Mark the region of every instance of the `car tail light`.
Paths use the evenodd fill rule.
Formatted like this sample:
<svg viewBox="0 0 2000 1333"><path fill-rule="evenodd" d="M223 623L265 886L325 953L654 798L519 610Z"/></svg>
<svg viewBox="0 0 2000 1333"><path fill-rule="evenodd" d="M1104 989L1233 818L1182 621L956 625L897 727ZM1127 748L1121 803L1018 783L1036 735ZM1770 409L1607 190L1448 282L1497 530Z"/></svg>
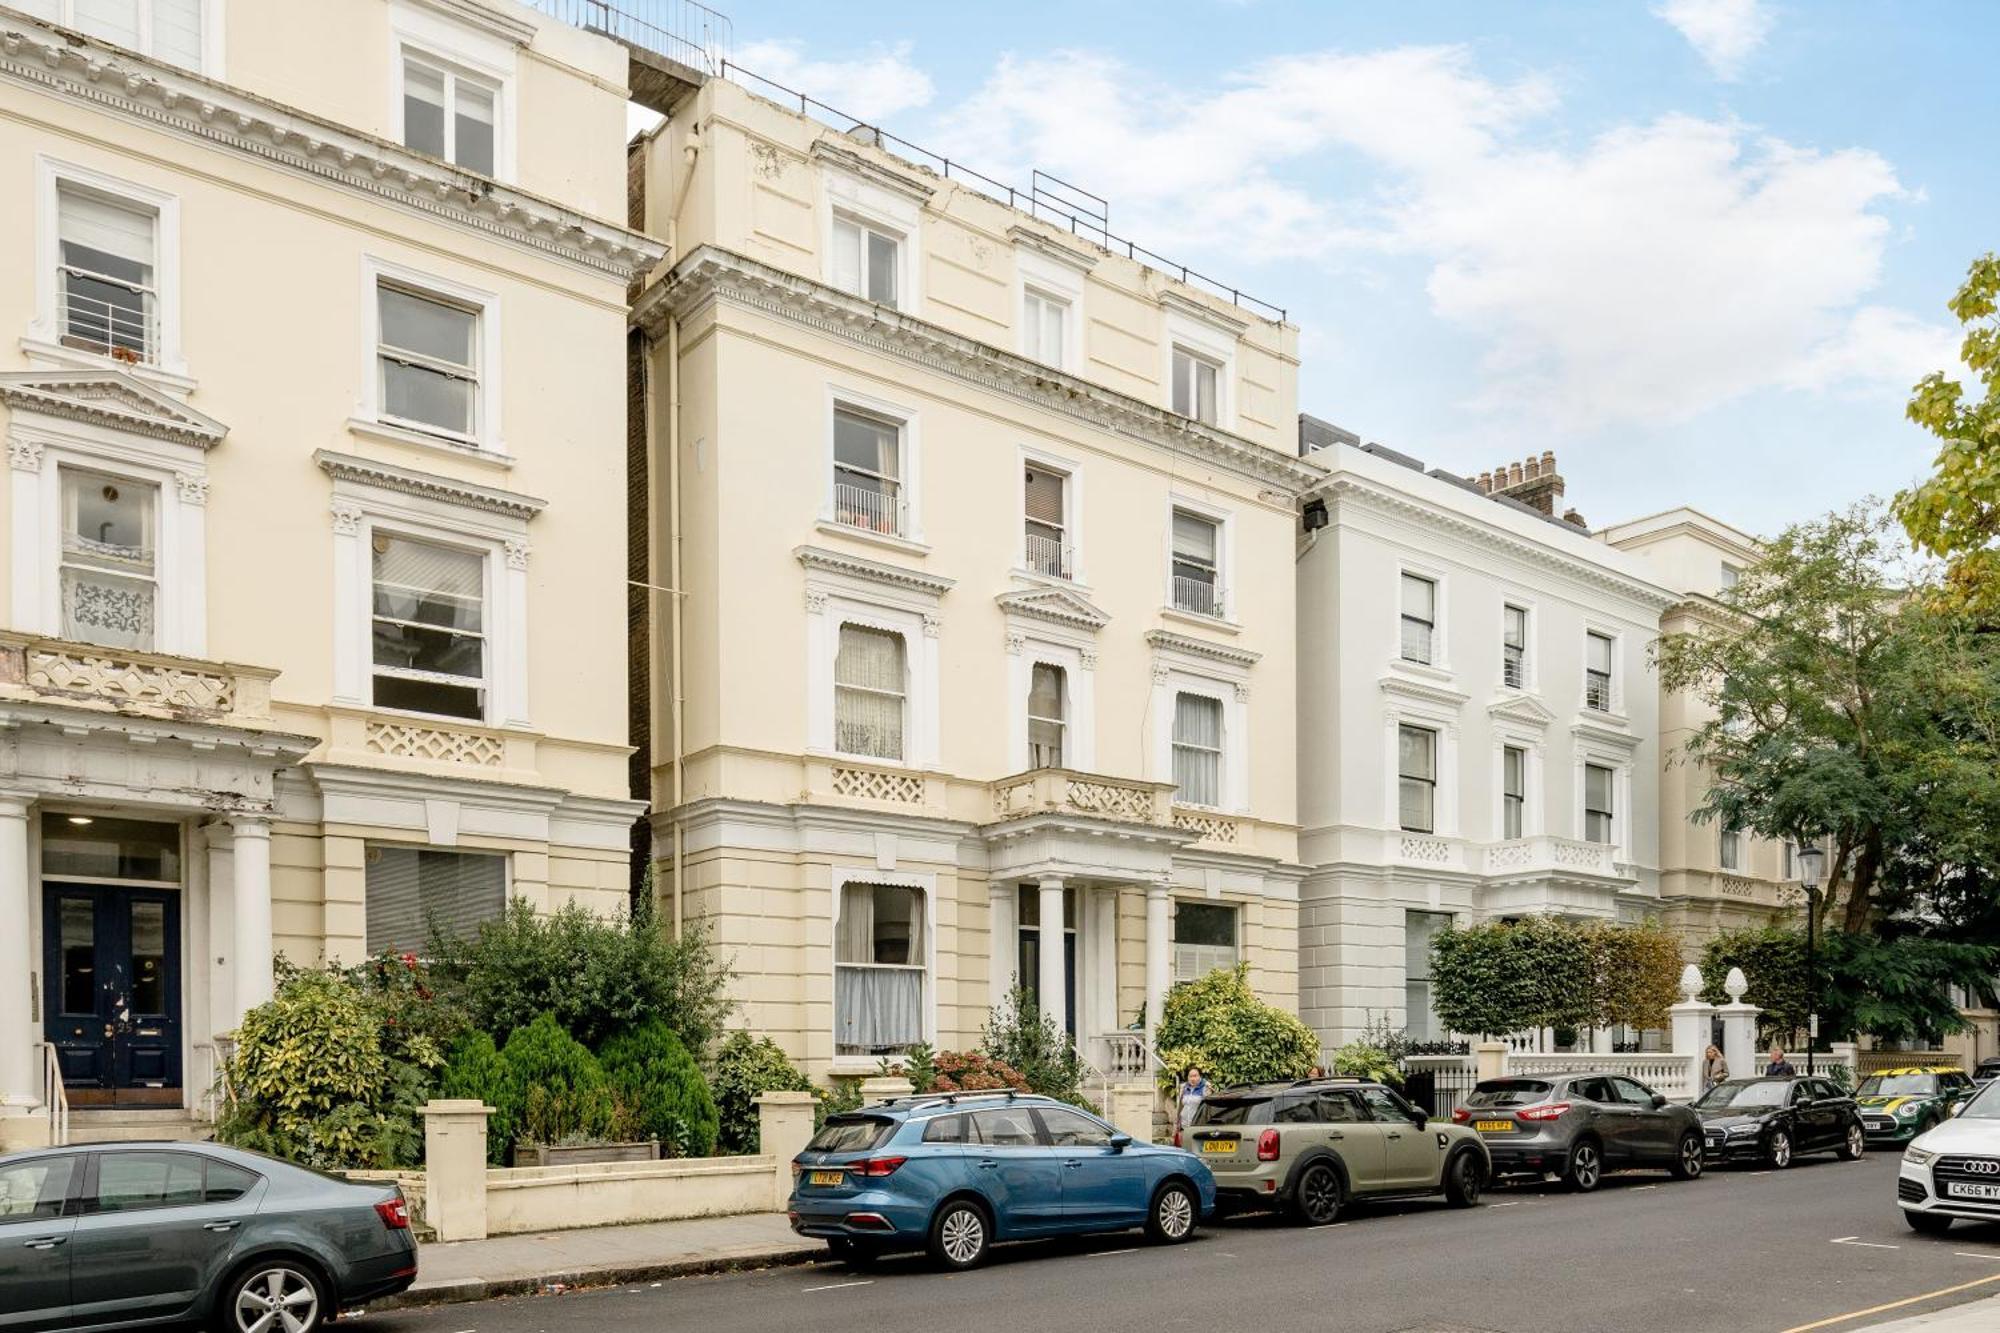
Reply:
<svg viewBox="0 0 2000 1333"><path fill-rule="evenodd" d="M846 1169L858 1177L880 1178L893 1174L907 1159L902 1156L888 1156L862 1159L849 1164Z"/></svg>
<svg viewBox="0 0 2000 1333"><path fill-rule="evenodd" d="M804 1167L799 1161L793 1160L790 1164L791 1175L796 1179L803 1173Z"/></svg>
<svg viewBox="0 0 2000 1333"><path fill-rule="evenodd" d="M1454 1123L1461 1124L1469 1123L1471 1116L1469 1109L1462 1107L1454 1109L1451 1117Z"/></svg>
<svg viewBox="0 0 2000 1333"><path fill-rule="evenodd" d="M1183 1146L1182 1141L1182 1132L1180 1128L1176 1127L1173 1133L1172 1143L1174 1147L1179 1148Z"/></svg>
<svg viewBox="0 0 2000 1333"><path fill-rule="evenodd" d="M378 1202L373 1207L388 1230L407 1230L410 1224L406 1201L401 1196L392 1199Z"/></svg>
<svg viewBox="0 0 2000 1333"><path fill-rule="evenodd" d="M1259 1161L1276 1161L1280 1154L1280 1135L1274 1127L1262 1130L1257 1143L1256 1156Z"/></svg>
<svg viewBox="0 0 2000 1333"><path fill-rule="evenodd" d="M1571 1109L1571 1104L1565 1101L1536 1104L1516 1110L1512 1113L1514 1119L1534 1122L1541 1122L1557 1120Z"/></svg>

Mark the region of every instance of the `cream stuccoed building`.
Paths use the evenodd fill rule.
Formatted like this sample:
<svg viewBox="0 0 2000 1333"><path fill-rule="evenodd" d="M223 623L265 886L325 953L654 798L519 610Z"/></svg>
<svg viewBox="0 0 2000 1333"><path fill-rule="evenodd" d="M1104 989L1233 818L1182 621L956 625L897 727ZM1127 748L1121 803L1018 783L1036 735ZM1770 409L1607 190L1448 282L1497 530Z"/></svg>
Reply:
<svg viewBox="0 0 2000 1333"><path fill-rule="evenodd" d="M1702 943L1723 930L1760 926L1794 918L1801 902L1797 848L1788 841L1772 841L1690 817L1704 802L1711 775L1687 757L1687 742L1716 716L1710 703L1688 694L1663 692L1660 702L1661 818L1660 876L1661 916L1682 932L1689 958L1698 958ZM1728 619L1715 597L1761 556L1756 538L1696 510L1683 507L1606 527L1596 535L1608 545L1644 558L1659 580L1682 594L1662 615L1661 634L1690 634L1722 629Z"/></svg>
<svg viewBox="0 0 2000 1333"><path fill-rule="evenodd" d="M1310 868L1300 892L1300 1013L1332 1047L1384 1021L1421 1041L1447 1038L1432 1010L1429 941L1446 926L1538 914L1626 922L1660 911L1659 694L1647 659L1664 611L1678 600L1641 558L1594 541L1582 525L1537 508L1561 493L1551 456L1511 468L1516 485L1485 488L1305 418L1301 446L1327 473L1304 494L1305 532L1298 561L1300 857Z"/></svg>
<svg viewBox="0 0 2000 1333"><path fill-rule="evenodd" d="M838 129L730 79L698 81L634 155L646 230L672 240L675 256L636 301L650 433L634 471L655 501L638 542L656 588L650 702L655 876L664 912L709 924L734 967L746 1025L772 1034L816 1075L868 1072L916 1041L964 1048L1016 985L1033 993L1105 1072L1141 1072L1146 1032L1172 982L1241 961L1264 998L1297 1005L1292 579L1296 490L1313 472L1294 456L1296 333L1278 312L1141 262L1123 241L977 180L843 120Z"/></svg>
<svg viewBox="0 0 2000 1333"><path fill-rule="evenodd" d="M626 52L508 0L341 0L309 5L216 0L15 0L0 7L0 198L0 430L8 446L0 612L0 1150L62 1132L50 1108L67 1102L74 1138L104 1133L104 1116L161 1116L155 1134L200 1111L223 1034L271 991L276 955L306 966L421 946L431 916L460 927L499 911L507 895L623 911L634 819L626 766L624 497L626 288L665 248L625 226Z"/></svg>

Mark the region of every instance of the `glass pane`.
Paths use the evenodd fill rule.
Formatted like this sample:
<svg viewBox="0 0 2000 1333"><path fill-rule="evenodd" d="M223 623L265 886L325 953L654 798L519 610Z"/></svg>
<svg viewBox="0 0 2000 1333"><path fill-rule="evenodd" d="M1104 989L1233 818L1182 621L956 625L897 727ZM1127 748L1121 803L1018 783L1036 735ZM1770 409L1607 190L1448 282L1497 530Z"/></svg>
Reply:
<svg viewBox="0 0 2000 1333"><path fill-rule="evenodd" d="M904 648L902 636L894 632L858 625L846 624L841 627L840 642L835 665L835 679L838 684L901 693L904 681Z"/></svg>
<svg viewBox="0 0 2000 1333"><path fill-rule="evenodd" d="M1194 367L1196 398L1195 418L1205 424L1214 424L1217 419L1218 381L1218 369L1210 363L1197 361Z"/></svg>
<svg viewBox="0 0 2000 1333"><path fill-rule="evenodd" d="M1404 660L1429 665L1433 658L1434 636L1432 624L1406 615L1401 620L1400 655Z"/></svg>
<svg viewBox="0 0 2000 1333"><path fill-rule="evenodd" d="M1222 706L1220 701L1208 696L1181 692L1176 697L1174 732L1174 743L1198 746L1209 749L1220 749L1222 741Z"/></svg>
<svg viewBox="0 0 2000 1333"><path fill-rule="evenodd" d="M1429 780L1435 778L1435 733L1423 728L1404 726L1398 730L1399 775Z"/></svg>
<svg viewBox="0 0 2000 1333"><path fill-rule="evenodd" d="M1065 715L1064 700L1065 673L1062 668L1044 663L1035 663L1032 669L1028 711L1030 717L1061 720Z"/></svg>
<svg viewBox="0 0 2000 1333"><path fill-rule="evenodd" d="M1525 644L1525 623L1526 613L1520 608L1509 606L1505 608L1505 643L1512 648L1523 648Z"/></svg>
<svg viewBox="0 0 2000 1333"><path fill-rule="evenodd" d="M477 317L475 312L385 285L379 291L382 344L462 367L470 368Z"/></svg>
<svg viewBox="0 0 2000 1333"><path fill-rule="evenodd" d="M462 167L488 175L493 174L495 154L495 94L490 90L460 78L456 85L457 97L454 109L454 161Z"/></svg>
<svg viewBox="0 0 2000 1333"><path fill-rule="evenodd" d="M60 575L64 638L108 647L150 652L154 646L155 590L152 581L120 577L95 570L65 567Z"/></svg>
<svg viewBox="0 0 2000 1333"><path fill-rule="evenodd" d="M1216 563L1217 549L1217 526L1212 520L1177 510L1172 515L1173 554L1177 560L1196 562L1212 568Z"/></svg>
<svg viewBox="0 0 2000 1333"><path fill-rule="evenodd" d="M477 721L484 718L483 691L477 686L376 675L374 679L373 701L377 706L414 712L461 718Z"/></svg>
<svg viewBox="0 0 2000 1333"><path fill-rule="evenodd" d="M65 554L83 557L86 562L136 572L151 573L154 563L153 527L157 487L97 474L63 469L61 478L65 525Z"/></svg>
<svg viewBox="0 0 2000 1333"><path fill-rule="evenodd" d="M836 409L834 453L836 463L845 467L892 478L899 477L899 427L886 420L845 409Z"/></svg>
<svg viewBox="0 0 2000 1333"><path fill-rule="evenodd" d="M483 640L477 637L377 620L372 637L374 665L432 672L478 680L483 679Z"/></svg>
<svg viewBox="0 0 2000 1333"><path fill-rule="evenodd" d="M404 69L404 142L410 148L442 158L445 152L445 78L441 72L414 62L406 62Z"/></svg>
<svg viewBox="0 0 2000 1333"><path fill-rule="evenodd" d="M1591 810L1610 811L1612 802L1612 773L1610 769L1594 765L1585 765L1585 805Z"/></svg>
<svg viewBox="0 0 2000 1333"><path fill-rule="evenodd" d="M1212 946L1235 948L1237 942L1237 909L1221 904L1183 901L1175 903L1173 942L1177 944Z"/></svg>
<svg viewBox="0 0 2000 1333"><path fill-rule="evenodd" d="M400 420L419 423L458 435L469 436L475 433L474 416L475 397L472 383L426 367L385 360L383 364L383 410L386 415Z"/></svg>
<svg viewBox="0 0 2000 1333"><path fill-rule="evenodd" d="M95 940L94 900L86 897L64 897L59 903L61 948L59 985L61 1012L65 1015L93 1015L96 1011Z"/></svg>
<svg viewBox="0 0 2000 1333"><path fill-rule="evenodd" d="M1591 633L1587 637L1588 669L1605 674L1610 672L1612 659L1612 642L1609 638Z"/></svg>
<svg viewBox="0 0 2000 1333"><path fill-rule="evenodd" d="M1184 416L1192 416L1194 412L1193 359L1177 348L1172 354L1172 373L1171 398L1173 411Z"/></svg>
<svg viewBox="0 0 2000 1333"><path fill-rule="evenodd" d="M1194 749L1176 742L1173 750L1174 778L1178 789L1176 798L1184 803L1211 807L1219 805L1220 756L1213 751Z"/></svg>
<svg viewBox="0 0 2000 1333"><path fill-rule="evenodd" d="M202 1159L183 1152L120 1152L100 1154L98 1168L98 1184L94 1199L88 1201L88 1212L120 1212L198 1204L202 1196Z"/></svg>
<svg viewBox="0 0 2000 1333"><path fill-rule="evenodd" d="M260 1178L256 1174L238 1167L211 1159L205 1165L205 1179L204 1200L209 1203L230 1202L239 1198L253 1188Z"/></svg>
<svg viewBox="0 0 2000 1333"><path fill-rule="evenodd" d="M505 910L506 857L401 846L369 846L365 860L367 946L371 954L387 951L418 952L426 949L434 933L452 939L472 938L482 922L496 918Z"/></svg>
<svg viewBox="0 0 2000 1333"><path fill-rule="evenodd" d="M1399 778L1399 825L1403 830L1417 832L1432 832L1434 827L1433 803L1434 791L1432 784L1421 779Z"/></svg>
<svg viewBox="0 0 2000 1333"><path fill-rule="evenodd" d="M482 629L485 559L481 554L377 531L373 539L373 585L375 615L470 632Z"/></svg>
<svg viewBox="0 0 2000 1333"><path fill-rule="evenodd" d="M1435 622L1435 585L1431 580L1406 574L1401 579L1403 614L1422 621Z"/></svg>
<svg viewBox="0 0 2000 1333"><path fill-rule="evenodd" d="M832 286L855 295L861 295L861 273L862 233L860 228L850 220L836 217L833 224L830 271Z"/></svg>
<svg viewBox="0 0 2000 1333"><path fill-rule="evenodd" d="M895 239L871 231L867 233L868 255L868 296L870 300L886 305L895 305L897 298L896 272L898 244Z"/></svg>
<svg viewBox="0 0 2000 1333"><path fill-rule="evenodd" d="M180 830L179 825L108 817L44 813L41 829L43 874L49 878L125 879L177 883L180 878Z"/></svg>
<svg viewBox="0 0 2000 1333"><path fill-rule="evenodd" d="M153 10L152 41L153 53L165 61L198 71L201 67L202 48L201 29L201 15L203 0L152 0Z"/></svg>
<svg viewBox="0 0 2000 1333"><path fill-rule="evenodd" d="M73 1170L80 1159L70 1156L37 1158L0 1168L0 1221L34 1218L41 1219L60 1217L67 1199Z"/></svg>
<svg viewBox="0 0 2000 1333"><path fill-rule="evenodd" d="M166 1013L165 974L165 905L159 902L138 901L130 903L131 955L132 974L129 1006L135 1014L160 1015Z"/></svg>
<svg viewBox="0 0 2000 1333"><path fill-rule="evenodd" d="M853 883L843 886L836 944L836 961L849 964L892 966L917 966L923 963L922 900L919 891L905 886Z"/></svg>
<svg viewBox="0 0 2000 1333"><path fill-rule="evenodd" d="M1524 772L1525 752L1519 748L1508 747L1503 750L1503 790L1506 795L1517 798L1523 797L1525 791Z"/></svg>

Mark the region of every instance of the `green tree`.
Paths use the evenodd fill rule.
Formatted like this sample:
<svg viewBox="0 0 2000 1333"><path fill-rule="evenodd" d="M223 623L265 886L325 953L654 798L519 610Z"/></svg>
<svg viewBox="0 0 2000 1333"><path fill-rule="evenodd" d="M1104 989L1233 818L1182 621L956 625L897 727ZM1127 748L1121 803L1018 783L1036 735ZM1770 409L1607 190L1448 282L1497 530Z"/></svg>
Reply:
<svg viewBox="0 0 2000 1333"><path fill-rule="evenodd" d="M1593 1026L1647 1029L1667 1027L1670 1007L1680 999L1679 978L1683 966L1679 935L1657 920L1635 925L1597 925L1586 930L1593 975Z"/></svg>
<svg viewBox="0 0 2000 1333"><path fill-rule="evenodd" d="M1470 1034L1502 1035L1538 1027L1577 1028L1591 1026L1597 1010L1593 944L1583 931L1555 917L1534 916L1513 922L1494 922L1440 932L1432 941L1433 1005L1440 1019L1452 1031Z"/></svg>
<svg viewBox="0 0 2000 1333"><path fill-rule="evenodd" d="M1156 1041L1164 1079L1171 1080L1196 1063L1218 1086L1303 1077L1320 1058L1316 1035L1294 1015L1258 1000L1247 983L1247 964L1216 969L1201 979L1174 987L1166 998Z"/></svg>
<svg viewBox="0 0 2000 1333"><path fill-rule="evenodd" d="M658 1139L666 1156L706 1157L714 1152L718 1133L718 1113L709 1088L694 1059L676 1034L657 1018L608 1040L597 1054L627 1127L638 1137Z"/></svg>
<svg viewBox="0 0 2000 1333"><path fill-rule="evenodd" d="M615 1102L602 1068L592 1053L565 1030L552 1014L545 1013L515 1029L499 1052L520 1103L520 1138L528 1143L555 1144L601 1140L609 1133Z"/></svg>

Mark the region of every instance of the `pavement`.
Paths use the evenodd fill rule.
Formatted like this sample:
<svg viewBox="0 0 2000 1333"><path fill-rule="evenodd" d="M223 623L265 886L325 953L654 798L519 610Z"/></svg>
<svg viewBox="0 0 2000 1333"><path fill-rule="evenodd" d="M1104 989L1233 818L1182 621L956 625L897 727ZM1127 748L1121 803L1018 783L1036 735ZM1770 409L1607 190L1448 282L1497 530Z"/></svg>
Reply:
<svg viewBox="0 0 2000 1333"><path fill-rule="evenodd" d="M1959 1225L1940 1238L1908 1230L1893 1201L1897 1154L1880 1153L1854 1164L1812 1157L1783 1172L1727 1169L1684 1184L1658 1174L1611 1177L1597 1194L1574 1197L1553 1184L1501 1187L1470 1212L1427 1201L1354 1207L1333 1227L1305 1230L1259 1215L1207 1226L1185 1247L1147 1246L1135 1233L1000 1246L987 1266L966 1274L938 1274L919 1256L888 1258L859 1271L800 1247L777 1215L601 1229L423 1247L419 1296L502 1295L473 1304L370 1310L361 1333L539 1333L573 1327L595 1333L653 1333L667 1326L719 1333L910 1326L1003 1317L1010 1325L1140 1333L1250 1326L1263 1333L1339 1328L1344 1333L1589 1333L1628 1328L1675 1333L1839 1333L1859 1329L1964 1333L2000 1331L2000 1225ZM669 1271L710 1274L668 1282Z"/></svg>

